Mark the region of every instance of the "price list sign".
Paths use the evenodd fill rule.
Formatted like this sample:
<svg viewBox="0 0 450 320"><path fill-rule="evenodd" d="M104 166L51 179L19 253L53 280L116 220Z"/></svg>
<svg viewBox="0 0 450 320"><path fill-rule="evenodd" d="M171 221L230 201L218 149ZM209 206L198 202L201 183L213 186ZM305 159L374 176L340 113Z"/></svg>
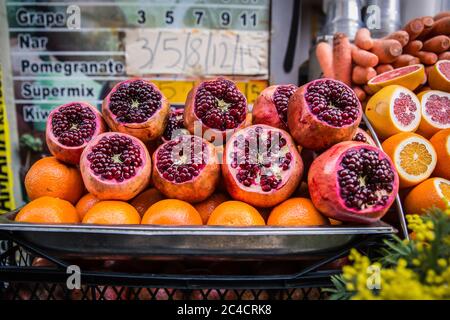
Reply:
<svg viewBox="0 0 450 320"><path fill-rule="evenodd" d="M168 98L172 105L182 106L190 89L197 79L222 75L233 78L251 103L268 84L269 70L270 0L198 0L96 1L7 1L0 4L1 15L7 17L8 22L14 98L20 138L34 146L30 156L29 150L21 149L23 163L31 163L41 155L35 145L44 140L45 122L51 110L57 106L71 101L82 100L98 106L114 84L130 77L142 77L154 81Z"/></svg>

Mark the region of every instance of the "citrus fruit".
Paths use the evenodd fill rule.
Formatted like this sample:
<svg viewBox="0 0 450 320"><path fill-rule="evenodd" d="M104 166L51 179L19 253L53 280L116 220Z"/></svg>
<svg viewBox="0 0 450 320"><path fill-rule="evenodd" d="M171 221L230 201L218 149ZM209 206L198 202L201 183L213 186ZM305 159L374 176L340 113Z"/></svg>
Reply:
<svg viewBox="0 0 450 320"><path fill-rule="evenodd" d="M34 163L27 173L25 179L25 187L28 197L33 200L43 196L49 196L63 199L75 204L81 197L84 192L84 187L80 172L76 167L61 162L54 157L45 157Z"/></svg>
<svg viewBox="0 0 450 320"><path fill-rule="evenodd" d="M400 85L413 91L421 84L423 84L426 80L426 76L424 66L421 64L417 64L396 69L382 73L376 76L369 80L367 84L372 91L375 92L385 87L392 85Z"/></svg>
<svg viewBox="0 0 450 320"><path fill-rule="evenodd" d="M450 60L441 60L436 63L430 70L428 74L428 82L430 87L435 90L439 90L447 92L450 92Z"/></svg>
<svg viewBox="0 0 450 320"><path fill-rule="evenodd" d="M76 223L81 222L75 208L71 203L65 200L48 196L43 196L31 201L23 207L15 217L15 221L21 222L38 223Z"/></svg>
<svg viewBox="0 0 450 320"><path fill-rule="evenodd" d="M209 218L209 217L215 208L222 203L230 199L226 194L222 193L215 193L205 200L199 203L195 204L194 205L194 206L199 213L202 218L203 223L206 224Z"/></svg>
<svg viewBox="0 0 450 320"><path fill-rule="evenodd" d="M430 140L435 149L437 156L437 162L436 167L432 175L450 180L450 129L446 129L440 131L434 135Z"/></svg>
<svg viewBox="0 0 450 320"><path fill-rule="evenodd" d="M440 130L450 128L450 93L434 90L430 90L420 93L418 96L421 107L421 121L417 133L429 139L434 134Z"/></svg>
<svg viewBox="0 0 450 320"><path fill-rule="evenodd" d="M395 134L402 132L414 132L418 128L420 121L420 102L415 94L407 88L397 85L393 85L384 88L379 91L369 99L366 108L366 114L379 137L385 139Z"/></svg>
<svg viewBox="0 0 450 320"><path fill-rule="evenodd" d="M260 214L257 209L244 202L238 201L226 201L221 204L215 208L208 220L207 225L234 226L260 226L265 225L265 221Z"/></svg>
<svg viewBox="0 0 450 320"><path fill-rule="evenodd" d="M382 143L382 147L392 160L398 172L400 181L400 188L403 188L413 186L427 179L431 174L436 166L437 156L433 146L428 140L417 134L413 133L399 133L389 138Z"/></svg>
<svg viewBox="0 0 450 320"><path fill-rule="evenodd" d="M157 202L164 199L166 197L155 188L150 188L142 192L130 201L130 204L133 205L141 216L142 217L147 209L152 205Z"/></svg>
<svg viewBox="0 0 450 320"><path fill-rule="evenodd" d="M92 208L97 202L102 201L90 193L87 193L79 200L75 206L75 207L80 218L80 220L82 220L89 209Z"/></svg>
<svg viewBox="0 0 450 320"><path fill-rule="evenodd" d="M91 208L87 211L81 223L92 224L118 225L123 224L139 224L141 220L139 214L135 208L131 205L127 203L122 201L113 200L101 201L97 203Z"/></svg>
<svg viewBox="0 0 450 320"><path fill-rule="evenodd" d="M434 207L445 209L448 201L450 201L450 181L442 178L430 178L421 183L413 188L410 192L405 199L404 204L405 212L408 214L419 214L424 213L424 210Z"/></svg>
<svg viewBox="0 0 450 320"><path fill-rule="evenodd" d="M317 210L309 199L305 198L291 198L278 205L272 210L268 220L267 225L280 226L305 226L326 225L330 224L329 220L320 213Z"/></svg>
<svg viewBox="0 0 450 320"><path fill-rule="evenodd" d="M142 219L142 224L169 225L202 225L202 219L199 213L192 205L187 202L181 200L175 199L166 199L158 202L149 207L145 213Z"/></svg>

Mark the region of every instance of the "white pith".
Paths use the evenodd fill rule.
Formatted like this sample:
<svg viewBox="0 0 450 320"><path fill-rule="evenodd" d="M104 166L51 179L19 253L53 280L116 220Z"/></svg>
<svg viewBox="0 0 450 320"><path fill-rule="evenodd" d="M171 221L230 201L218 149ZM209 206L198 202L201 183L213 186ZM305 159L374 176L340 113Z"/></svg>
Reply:
<svg viewBox="0 0 450 320"><path fill-rule="evenodd" d="M441 97L444 96L448 97L450 100L450 93L448 93L441 91L435 90L431 90L423 95L421 99L421 115L425 118L427 122L431 123L434 127L441 129L443 129L450 128L450 121L446 124L442 124L438 122L433 121L431 117L429 115L426 110L426 103L431 95L435 94Z"/></svg>
<svg viewBox="0 0 450 320"><path fill-rule="evenodd" d="M406 179L410 181L420 181L430 176L436 165L437 158L436 153L433 147L429 141L423 138L414 136L406 139L401 142L397 147L394 154L394 161L397 169L401 175ZM419 175L412 175L407 173L401 166L401 159L400 154L403 149L409 144L410 144L415 142L424 145L427 151L431 156L432 160L430 164L427 166L427 170L423 173Z"/></svg>
<svg viewBox="0 0 450 320"><path fill-rule="evenodd" d="M415 94L409 90L401 87L396 89L392 95L389 103L390 107L389 110L392 121L396 128L403 132L409 132L413 131L417 128L419 124L421 119L420 115L421 111L421 107L420 102ZM394 105L395 99L399 97L401 93L408 95L412 98L412 101L416 104L417 108L415 112L415 117L408 126L404 126L400 123L399 123L394 113Z"/></svg>
<svg viewBox="0 0 450 320"><path fill-rule="evenodd" d="M450 181L442 178L435 178L433 181L434 186L440 198L443 198L447 200L448 201L450 201L450 199L446 199L440 187L440 184L443 183L449 185L450 185Z"/></svg>

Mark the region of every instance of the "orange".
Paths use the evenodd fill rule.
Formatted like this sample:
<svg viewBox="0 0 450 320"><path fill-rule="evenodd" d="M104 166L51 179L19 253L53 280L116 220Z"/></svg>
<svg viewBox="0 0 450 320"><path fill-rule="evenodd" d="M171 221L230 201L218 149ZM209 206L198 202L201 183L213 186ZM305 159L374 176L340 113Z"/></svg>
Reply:
<svg viewBox="0 0 450 320"><path fill-rule="evenodd" d="M413 132L417 130L421 120L420 101L414 93L406 88L398 85L391 85L382 89L372 96L367 103L365 112L368 119L380 138L384 139L401 132Z"/></svg>
<svg viewBox="0 0 450 320"><path fill-rule="evenodd" d="M399 133L387 139L382 143L382 147L392 160L399 176L400 188L410 187L416 185L430 177L436 165L437 157L433 146L428 140L417 134L413 133Z"/></svg>
<svg viewBox="0 0 450 320"><path fill-rule="evenodd" d="M140 215L142 217L148 208L155 203L164 199L166 197L155 188L150 188L146 190L145 190L138 195L130 201L130 204L134 206Z"/></svg>
<svg viewBox="0 0 450 320"><path fill-rule="evenodd" d="M261 226L265 225L265 222L258 210L246 203L239 201L226 201L221 204L215 208L208 220L207 224L210 225L233 226Z"/></svg>
<svg viewBox="0 0 450 320"><path fill-rule="evenodd" d="M436 167L433 173L434 176L440 177L445 179L450 180L450 129L444 129L446 130L441 130L433 136L430 140L435 149L437 156L437 162Z"/></svg>
<svg viewBox="0 0 450 320"><path fill-rule="evenodd" d="M420 214L424 213L424 210L434 207L445 209L448 201L450 201L450 181L442 178L430 178L413 188L410 192L405 199L404 204L405 212L408 214Z"/></svg>
<svg viewBox="0 0 450 320"><path fill-rule="evenodd" d="M142 219L142 224L167 225L202 225L202 219L199 213L192 205L187 202L181 200L175 199L166 199L158 202L149 207L145 213Z"/></svg>
<svg viewBox="0 0 450 320"><path fill-rule="evenodd" d="M48 196L44 196L33 200L24 206L15 217L15 221L21 222L38 223L79 223L80 221L79 217L75 208L71 203L65 200Z"/></svg>
<svg viewBox="0 0 450 320"><path fill-rule="evenodd" d="M220 193L215 193L205 200L199 203L195 204L194 205L194 206L201 216L202 218L203 223L206 224L211 214L216 207L222 203L228 200L229 200L229 198L226 194Z"/></svg>
<svg viewBox="0 0 450 320"><path fill-rule="evenodd" d="M81 223L94 224L104 224L108 225L113 224L113 225L120 224L140 224L140 218L139 214L135 208L131 205L125 202L121 201L100 201L88 210Z"/></svg>
<svg viewBox="0 0 450 320"><path fill-rule="evenodd" d="M326 225L330 224L330 221L320 213L317 210L313 205L311 200L304 198L291 198L276 206L272 211L268 219L267 225L278 226L307 226Z"/></svg>
<svg viewBox="0 0 450 320"><path fill-rule="evenodd" d="M84 185L79 170L75 167L61 162L54 157L46 157L35 162L27 173L25 179L25 186L28 197L33 200L43 196L48 196L60 198L68 201L74 204L80 199L84 192Z"/></svg>
<svg viewBox="0 0 450 320"><path fill-rule="evenodd" d="M97 203L101 200L92 194L88 193L82 197L77 203L75 207L80 218L80 220L82 220L89 209L91 208Z"/></svg>

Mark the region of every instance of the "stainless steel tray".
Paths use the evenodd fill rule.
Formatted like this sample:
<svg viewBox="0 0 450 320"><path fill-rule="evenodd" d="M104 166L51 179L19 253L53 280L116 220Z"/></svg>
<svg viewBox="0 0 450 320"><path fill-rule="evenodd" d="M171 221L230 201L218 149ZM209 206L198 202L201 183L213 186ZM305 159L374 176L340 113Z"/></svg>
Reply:
<svg viewBox="0 0 450 320"><path fill-rule="evenodd" d="M383 235L392 234L397 231L391 226L383 222L365 226L348 225L344 226L291 227L217 227L207 226L185 227L149 226L138 225L120 226L86 225L53 225L18 223L13 221L17 210L0 217L0 232L7 232L15 238L29 243L50 254L67 257L99 258L126 257L142 258L159 256L190 256L247 258L304 255L319 254L333 251L350 244L368 235Z"/></svg>

